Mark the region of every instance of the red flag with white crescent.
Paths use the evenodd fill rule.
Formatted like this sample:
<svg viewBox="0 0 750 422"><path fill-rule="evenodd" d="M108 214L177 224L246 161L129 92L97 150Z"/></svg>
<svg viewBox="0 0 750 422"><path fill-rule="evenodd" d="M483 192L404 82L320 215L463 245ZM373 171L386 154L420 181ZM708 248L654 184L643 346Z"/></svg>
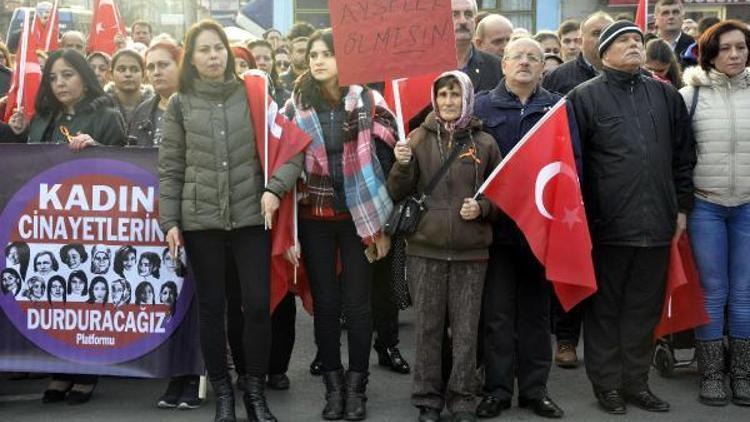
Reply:
<svg viewBox="0 0 750 422"><path fill-rule="evenodd" d="M11 87L7 94L7 101L4 118L4 122L8 122L10 118L18 109L22 108L27 121L30 121L35 112L35 103L37 92L41 83L42 75L41 68L36 53L37 46L35 37L33 35L32 24L29 14L27 12L24 17L23 26L19 41L19 45L16 57L16 62L13 74Z"/></svg>
<svg viewBox="0 0 750 422"><path fill-rule="evenodd" d="M479 191L511 217L525 236L535 256L545 268L546 277L552 284L562 306L566 311L597 291L591 251L592 247L573 151L566 100L562 99L526 134L493 172Z"/></svg>
<svg viewBox="0 0 750 422"><path fill-rule="evenodd" d="M243 75L253 127L255 131L256 147L267 181L284 164L296 155L304 151L311 142L311 138L293 122L280 113L278 107L269 94L267 78L266 73L256 69L252 69ZM296 272L296 285L295 281L295 269L284 257L284 252L295 246L297 240L296 231L296 202L294 193L290 192L283 196L273 224L271 236L272 241L271 272L271 310L275 308L290 290L295 290L302 299L306 309L312 313L311 292L300 268Z"/></svg>
<svg viewBox="0 0 750 422"><path fill-rule="evenodd" d="M89 52L99 51L112 55L116 52L117 48L115 41L116 35L126 36L126 31L124 23L113 0L97 0L93 14L92 22L87 44L87 48Z"/></svg>

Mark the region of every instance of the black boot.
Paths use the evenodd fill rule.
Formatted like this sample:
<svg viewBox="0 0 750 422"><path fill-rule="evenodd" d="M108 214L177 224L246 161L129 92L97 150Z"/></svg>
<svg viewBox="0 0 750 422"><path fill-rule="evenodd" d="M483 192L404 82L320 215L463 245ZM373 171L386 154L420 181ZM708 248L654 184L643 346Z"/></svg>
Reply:
<svg viewBox="0 0 750 422"><path fill-rule="evenodd" d="M326 389L326 404L321 416L327 420L339 420L343 418L344 406L344 376L342 368L335 371L325 372L322 373Z"/></svg>
<svg viewBox="0 0 750 422"><path fill-rule="evenodd" d="M265 382L265 376L258 377L247 375L245 378L247 388L243 395L243 401L245 405L249 422L277 422L277 420L272 414L268 408L264 392Z"/></svg>
<svg viewBox="0 0 750 422"><path fill-rule="evenodd" d="M728 404L729 400L724 381L724 375L725 361L723 340L717 340L713 341L696 341L696 346L695 350L699 372L701 376L700 383L700 392L699 399L701 403L712 406L723 406Z"/></svg>
<svg viewBox="0 0 750 422"><path fill-rule="evenodd" d="M731 363L730 367L731 385L733 395L732 402L737 405L746 406L750 406L750 339L744 339L730 338L730 351Z"/></svg>
<svg viewBox="0 0 750 422"><path fill-rule="evenodd" d="M348 421L357 421L365 419L366 415L366 387L368 380L368 374L349 370L346 374L345 387L345 404L344 419Z"/></svg>
<svg viewBox="0 0 750 422"><path fill-rule="evenodd" d="M386 347L381 345L376 342L374 345L374 349L378 355L378 361L379 365L387 367L394 372L402 374L408 374L410 371L410 367L407 361L401 356L400 351L397 346Z"/></svg>
<svg viewBox="0 0 750 422"><path fill-rule="evenodd" d="M236 422L235 407L234 393L230 379L227 377L210 381L214 391L216 402L216 406L214 422Z"/></svg>

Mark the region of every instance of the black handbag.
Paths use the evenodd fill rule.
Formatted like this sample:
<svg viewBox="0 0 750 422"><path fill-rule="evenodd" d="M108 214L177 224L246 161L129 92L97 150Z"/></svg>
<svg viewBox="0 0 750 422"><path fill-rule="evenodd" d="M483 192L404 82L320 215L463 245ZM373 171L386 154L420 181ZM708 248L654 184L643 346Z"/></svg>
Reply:
<svg viewBox="0 0 750 422"><path fill-rule="evenodd" d="M392 237L397 235L408 236L416 232L421 217L426 208L425 201L429 197L441 178L447 173L449 167L456 158L465 144L462 142L456 142L449 156L440 169L433 177L428 185L420 196L411 195L394 205L394 209L386 222L384 229L385 234Z"/></svg>

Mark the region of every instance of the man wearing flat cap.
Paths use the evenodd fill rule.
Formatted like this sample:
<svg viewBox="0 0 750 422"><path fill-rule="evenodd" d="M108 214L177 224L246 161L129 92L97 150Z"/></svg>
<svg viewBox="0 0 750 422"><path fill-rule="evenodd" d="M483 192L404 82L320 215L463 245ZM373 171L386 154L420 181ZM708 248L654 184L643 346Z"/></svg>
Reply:
<svg viewBox="0 0 750 422"><path fill-rule="evenodd" d="M606 27L600 36L598 50L603 62L603 69L600 75L574 89L568 96L574 110L582 144L583 164L582 182L587 215L593 243L593 257L599 291L588 301L584 319L584 347L587 373L600 406L609 413L624 414L628 403L653 412L667 412L670 406L651 392L648 385L648 374L652 353L654 330L661 314L665 294L670 242L684 231L686 215L692 206L692 174L695 163L695 147L686 106L677 91L669 85L645 76L641 69L645 58L642 32L631 21L617 21Z"/></svg>

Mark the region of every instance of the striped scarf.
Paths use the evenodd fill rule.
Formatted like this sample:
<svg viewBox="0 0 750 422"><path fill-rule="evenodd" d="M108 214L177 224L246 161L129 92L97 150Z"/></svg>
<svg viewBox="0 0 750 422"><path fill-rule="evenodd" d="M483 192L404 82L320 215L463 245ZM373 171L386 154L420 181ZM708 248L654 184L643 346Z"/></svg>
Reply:
<svg viewBox="0 0 750 422"><path fill-rule="evenodd" d="M380 233L393 208L393 204L387 192L384 174L376 154L375 139L384 142L392 148L396 141L394 133L395 120L381 95L375 91L371 91L375 114L370 110L363 110L364 105L361 95L365 91L362 86L352 85L344 99L344 106L349 116L358 116L358 126L356 135L344 140L342 163L346 204L354 222L358 234L366 244L371 243ZM312 143L305 151L305 167L307 203L311 205L313 215L321 217L331 217L335 215L334 204L334 190L329 171L328 160L323 133L316 112L313 108L303 109L295 104L295 121L299 127L312 137ZM367 126L367 120L371 120L372 124Z"/></svg>

